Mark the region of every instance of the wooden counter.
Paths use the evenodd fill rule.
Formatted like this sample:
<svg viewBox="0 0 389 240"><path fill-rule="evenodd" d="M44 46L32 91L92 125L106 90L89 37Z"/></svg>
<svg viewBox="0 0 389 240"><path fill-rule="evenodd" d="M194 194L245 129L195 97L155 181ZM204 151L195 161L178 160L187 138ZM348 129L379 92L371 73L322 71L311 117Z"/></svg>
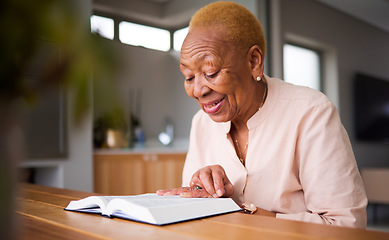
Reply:
<svg viewBox="0 0 389 240"><path fill-rule="evenodd" d="M182 180L182 172L186 156L186 152L177 152L173 153L169 152L164 153L152 152L139 153L137 152L113 152L107 151L94 154L94 192L101 193L107 195L117 194L122 195L129 195L153 192L160 189L168 189L181 186Z"/></svg>
<svg viewBox="0 0 389 240"><path fill-rule="evenodd" d="M22 188L22 192L18 199L20 207L17 211L20 226L19 239L139 239L221 239L225 240L232 239L257 239L286 240L290 239L299 240L319 239L324 240L328 239L359 240L389 239L389 233L358 229L345 228L277 219L263 216L249 215L241 213L234 213L159 227L120 219L111 219L92 214L72 212L63 210L71 200L79 199L91 195L91 193L26 184Z"/></svg>

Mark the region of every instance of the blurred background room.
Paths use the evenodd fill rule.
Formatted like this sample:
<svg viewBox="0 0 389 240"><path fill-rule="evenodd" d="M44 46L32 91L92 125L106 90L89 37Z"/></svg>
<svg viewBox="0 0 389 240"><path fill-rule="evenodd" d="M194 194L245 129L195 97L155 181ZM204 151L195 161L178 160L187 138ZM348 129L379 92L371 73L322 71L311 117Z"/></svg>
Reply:
<svg viewBox="0 0 389 240"><path fill-rule="evenodd" d="M20 23L8 24L3 33L12 35L8 43L5 39L2 48L13 49L6 45L19 36L22 44L12 46L19 51L27 51L25 55L8 55L13 59L28 57L24 61L14 62L19 72L12 71L4 58L1 83L1 134L9 139L0 139L3 166L16 165L19 180L49 186L106 194L137 194L175 187L181 185L181 173L187 150L192 117L199 109L197 103L186 95L183 77L179 69L179 52L192 14L213 0L82 0L74 1L46 0L47 8L36 7L37 15L22 17L29 5L8 3L9 9L16 12ZM265 74L298 84L306 85L324 92L337 107L352 144L358 166L362 174L369 200L368 213L368 227L389 232L389 0L235 0L253 12L264 27L268 48L265 64ZM7 68L19 81L16 87L6 82ZM19 28L19 24L26 24L29 18L37 18L36 25ZM25 42L34 43L30 49L21 49ZM9 121L22 128L10 128ZM20 147L2 147L10 143ZM21 155L16 157L9 152L17 152ZM8 13L1 9L5 20ZM68 2L66 12L62 2Z"/></svg>

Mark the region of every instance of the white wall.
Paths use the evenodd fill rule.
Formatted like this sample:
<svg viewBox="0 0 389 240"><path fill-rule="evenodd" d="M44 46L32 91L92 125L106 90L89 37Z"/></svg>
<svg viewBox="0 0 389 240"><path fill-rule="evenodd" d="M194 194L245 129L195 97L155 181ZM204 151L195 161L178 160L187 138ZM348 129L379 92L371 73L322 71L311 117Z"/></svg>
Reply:
<svg viewBox="0 0 389 240"><path fill-rule="evenodd" d="M71 108L68 112L68 157L60 166L63 172L63 188L72 189L93 192L93 158L92 135L92 110L86 113L84 119L79 123L75 123L73 117Z"/></svg>
<svg viewBox="0 0 389 240"><path fill-rule="evenodd" d="M356 141L353 129L353 111L352 80L355 73L359 71L387 79L389 78L389 33L383 31L370 25L318 2L310 0L296 0L292 1L284 0L280 0L281 4L281 19L282 37L285 42L287 34L291 34L315 41L329 46L336 51L338 73L339 105L339 109L342 121L350 136L355 154L359 167L389 167L389 149L388 145L377 143L369 143Z"/></svg>
<svg viewBox="0 0 389 240"><path fill-rule="evenodd" d="M130 110L134 112L134 102L139 102L138 106L140 115L139 118L148 140L156 139L158 135L164 128L164 122L166 118L170 118L174 125L175 129L175 134L177 138L184 138L189 136L189 132L192 116L199 108L196 102L187 97L184 88L184 82L179 69L179 61L177 56L168 52L164 52L126 45L118 42L111 42L122 55L121 65L117 66L117 89L128 117ZM134 98L134 93L141 97L140 101Z"/></svg>

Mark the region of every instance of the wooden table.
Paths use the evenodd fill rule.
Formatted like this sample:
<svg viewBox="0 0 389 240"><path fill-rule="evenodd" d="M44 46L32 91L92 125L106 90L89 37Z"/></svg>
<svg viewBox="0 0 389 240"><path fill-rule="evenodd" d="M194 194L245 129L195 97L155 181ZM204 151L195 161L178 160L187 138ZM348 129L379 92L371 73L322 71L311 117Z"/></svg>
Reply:
<svg viewBox="0 0 389 240"><path fill-rule="evenodd" d="M83 198L93 194L84 192L28 184L24 184L18 200L19 206L17 213L19 219L20 233L20 239L142 239L249 239L266 239L277 240L294 239L298 240L307 239L348 239L353 240L366 239L370 240L377 239L389 239L389 233L357 229L345 228L277 219L268 217L249 215L241 213L234 213L174 224L161 227L119 219L110 219L97 215L73 212L63 210L71 200Z"/></svg>

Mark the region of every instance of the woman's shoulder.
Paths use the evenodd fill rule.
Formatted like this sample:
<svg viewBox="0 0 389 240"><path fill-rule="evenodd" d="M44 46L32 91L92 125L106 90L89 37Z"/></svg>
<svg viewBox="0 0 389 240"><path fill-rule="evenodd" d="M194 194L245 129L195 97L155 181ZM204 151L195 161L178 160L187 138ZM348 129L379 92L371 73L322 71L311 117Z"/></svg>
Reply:
<svg viewBox="0 0 389 240"><path fill-rule="evenodd" d="M292 103L302 103L312 105L320 105L325 103L329 103L330 101L327 96L323 93L317 90L304 86L295 85L276 78L270 78L269 81L270 86L276 89L278 93L278 100L287 102Z"/></svg>

